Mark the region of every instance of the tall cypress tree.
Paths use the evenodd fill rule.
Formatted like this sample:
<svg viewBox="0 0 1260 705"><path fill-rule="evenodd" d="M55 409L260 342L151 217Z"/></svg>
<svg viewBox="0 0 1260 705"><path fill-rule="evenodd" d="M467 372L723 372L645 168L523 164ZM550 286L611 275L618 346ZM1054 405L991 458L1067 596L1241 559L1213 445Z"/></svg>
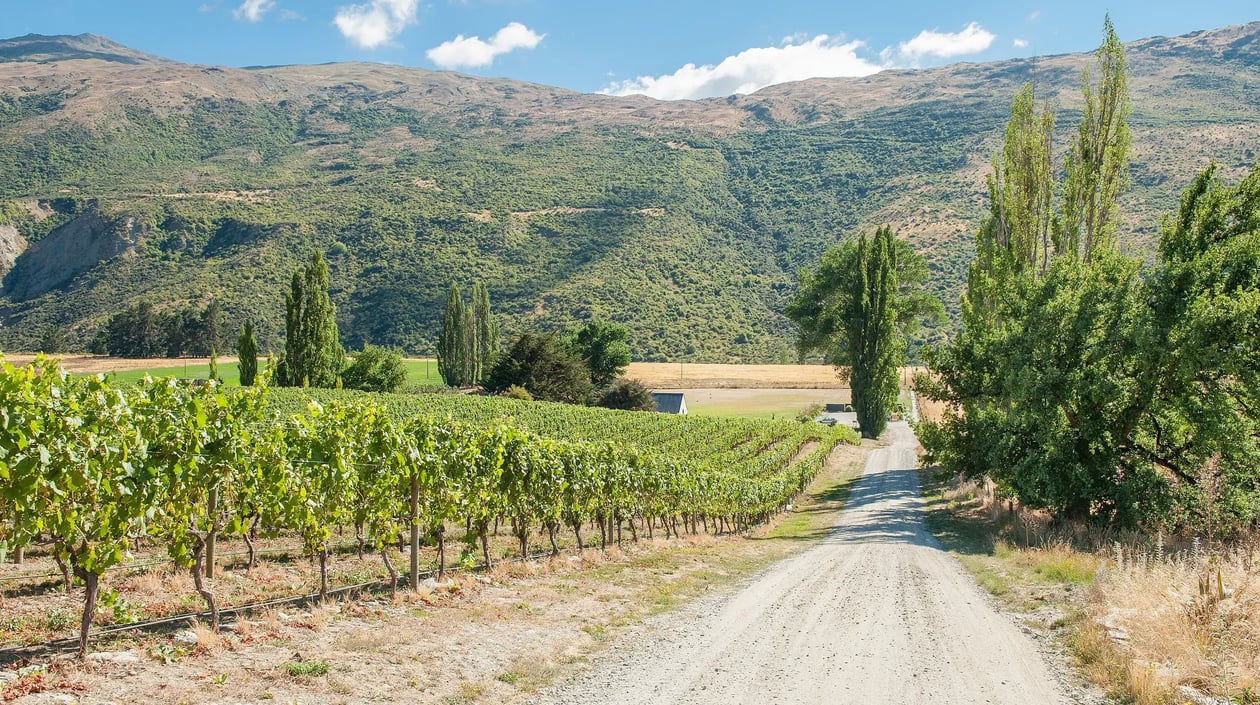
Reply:
<svg viewBox="0 0 1260 705"><path fill-rule="evenodd" d="M905 344L896 334L894 301L897 289L896 272L896 252L891 229L885 226L878 229L873 237L861 236L858 242L855 274L848 282L842 322L850 347L849 355L852 401L864 436L877 438L886 426L889 407L895 402L898 391L897 366L902 360Z"/></svg>
<svg viewBox="0 0 1260 705"><path fill-rule="evenodd" d="M493 317L487 286L480 282L474 285L472 297L473 305L475 360L475 366L472 383L482 383L489 373L499 349L499 328Z"/></svg>
<svg viewBox="0 0 1260 705"><path fill-rule="evenodd" d="M275 378L275 383L280 386L295 387L303 385L301 371L304 367L302 356L301 334L302 309L305 298L303 291L303 279L300 271L295 271L291 279L290 290L285 296L286 321L284 350L277 366Z"/></svg>
<svg viewBox="0 0 1260 705"><path fill-rule="evenodd" d="M257 355L257 344L253 325L251 321L247 321L242 328L238 338L237 350L239 378L240 385L245 387L253 386L257 375L258 364Z"/></svg>
<svg viewBox="0 0 1260 705"><path fill-rule="evenodd" d="M327 266L321 253L317 251L308 266L294 274L290 291L286 296L286 330L285 355L278 369L279 385L284 386L302 386L334 388L345 365L345 353L339 339L339 333L335 318L335 308L328 295L329 278Z"/></svg>
<svg viewBox="0 0 1260 705"><path fill-rule="evenodd" d="M469 362L467 352L467 333L466 322L469 317L461 294L457 286L452 283L447 294L443 319L437 346L437 359L439 373L446 385L458 387L464 385Z"/></svg>

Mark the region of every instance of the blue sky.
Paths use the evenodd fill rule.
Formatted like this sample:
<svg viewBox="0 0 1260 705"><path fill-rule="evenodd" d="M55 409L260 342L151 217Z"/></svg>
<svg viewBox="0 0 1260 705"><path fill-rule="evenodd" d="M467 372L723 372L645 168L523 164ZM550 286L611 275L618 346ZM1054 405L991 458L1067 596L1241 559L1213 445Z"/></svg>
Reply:
<svg viewBox="0 0 1260 705"><path fill-rule="evenodd" d="M887 67L909 67L1091 50L1099 43L1103 14L1109 10L1122 40L1180 33L1260 20L1260 7L1255 0L1211 0L1207 2L1162 2L1119 0L1106 4L1081 0L968 2L885 0L854 2L799 0L700 2L685 0L309 0L4 0L0 35L96 33L140 50L186 62L238 66L351 61L371 61L525 80L587 92L642 93L669 99L747 93L769 84L821 75L864 75Z"/></svg>

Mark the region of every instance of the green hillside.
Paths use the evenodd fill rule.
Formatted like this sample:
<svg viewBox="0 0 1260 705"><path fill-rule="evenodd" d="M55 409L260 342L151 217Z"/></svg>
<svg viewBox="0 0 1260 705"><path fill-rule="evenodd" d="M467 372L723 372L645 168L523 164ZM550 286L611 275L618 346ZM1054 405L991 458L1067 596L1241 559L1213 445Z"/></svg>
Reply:
<svg viewBox="0 0 1260 705"><path fill-rule="evenodd" d="M0 42L0 267L0 348L30 348L49 325L66 327L81 346L111 312L144 298L162 306L220 300L230 321L257 320L262 350L280 345L283 288L293 269L315 248L327 251L343 337L351 347L366 341L429 353L446 287L479 279L488 283L507 332L556 327L597 315L629 326L634 356L646 360L775 360L787 354L791 334L780 312L794 289L796 272L837 239L888 222L930 258L939 292L952 310L970 256L971 230L984 208L983 177L1015 88L1031 77L1058 108L1060 131L1070 129L1084 55L884 73L861 79L819 79L768 88L750 96L673 102L579 94L539 85L364 63L241 69L183 65L86 36L26 37ZM1193 172L1212 159L1233 171L1251 165L1260 136L1260 23L1180 37L1143 40L1128 46L1135 106L1133 188L1125 200L1129 243L1141 251Z"/></svg>

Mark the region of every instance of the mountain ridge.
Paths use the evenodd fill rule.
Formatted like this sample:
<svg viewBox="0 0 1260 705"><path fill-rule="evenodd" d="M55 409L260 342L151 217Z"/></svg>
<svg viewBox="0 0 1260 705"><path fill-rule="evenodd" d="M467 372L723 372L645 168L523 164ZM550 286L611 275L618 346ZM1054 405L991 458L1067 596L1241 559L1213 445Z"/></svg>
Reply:
<svg viewBox="0 0 1260 705"><path fill-rule="evenodd" d="M1060 147L1077 116L1080 73L1093 57L1077 54L882 72L865 78L815 79L767 87L750 95L687 101L585 94L538 84L368 63L233 68L138 60L105 38L78 36L53 61L0 61L0 202L10 203L5 219L32 246L20 251L0 290L0 346L29 347L47 325L67 327L80 345L118 304L147 298L164 306L219 298L233 320L256 316L264 347L278 343L280 296L289 272L315 248L332 251L334 295L348 343L375 342L428 351L448 283L486 279L510 331L561 326L596 314L628 325L638 359L767 360L789 357L790 329L780 313L796 277L831 241L889 222L932 262L940 293L952 306L965 276L972 231L985 209L984 177L1016 88L1035 75L1041 96L1056 106ZM1231 176L1254 162L1260 124L1260 22L1170 38L1154 37L1128 43L1135 107L1132 188L1124 200L1127 247L1147 253L1161 216L1175 208L1178 191L1212 158ZM80 249L113 255L66 264L78 274L61 281L33 245L52 231L86 218L76 230L126 245ZM56 54L46 38L27 39L47 57ZM81 54L94 52L134 58L112 62Z"/></svg>

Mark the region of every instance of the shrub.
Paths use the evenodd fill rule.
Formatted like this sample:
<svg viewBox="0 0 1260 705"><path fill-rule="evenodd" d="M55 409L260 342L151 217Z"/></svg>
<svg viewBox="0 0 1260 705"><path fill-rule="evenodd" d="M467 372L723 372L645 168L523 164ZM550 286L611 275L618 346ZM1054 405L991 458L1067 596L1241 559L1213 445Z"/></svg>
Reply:
<svg viewBox="0 0 1260 705"><path fill-rule="evenodd" d="M648 388L636 380L622 378L615 381L603 394L598 401L598 405L606 408L637 411L655 411L655 403Z"/></svg>
<svg viewBox="0 0 1260 705"><path fill-rule="evenodd" d="M514 399L525 401L532 401L533 397L527 389L517 385L511 385L504 391L503 396Z"/></svg>
<svg viewBox="0 0 1260 705"><path fill-rule="evenodd" d="M825 407L822 404L815 403L805 406L797 415L795 420L804 423L815 420L823 411Z"/></svg>
<svg viewBox="0 0 1260 705"><path fill-rule="evenodd" d="M527 333L520 336L508 350L499 356L485 383L485 388L492 393L503 393L514 385L526 389L534 399L579 404L585 403L591 386L588 368L571 350L557 341L554 336Z"/></svg>
<svg viewBox="0 0 1260 705"><path fill-rule="evenodd" d="M353 361L341 374L342 388L373 392L392 392L398 389L406 379L406 371L402 361L401 354L398 350L366 344L361 352L354 356Z"/></svg>

